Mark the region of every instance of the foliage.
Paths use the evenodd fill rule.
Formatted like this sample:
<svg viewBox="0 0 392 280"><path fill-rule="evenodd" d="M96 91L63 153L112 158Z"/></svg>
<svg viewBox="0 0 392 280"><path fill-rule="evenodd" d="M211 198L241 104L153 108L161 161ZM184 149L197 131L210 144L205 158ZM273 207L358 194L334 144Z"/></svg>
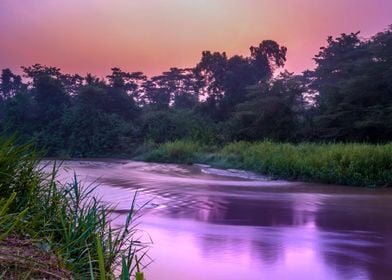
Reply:
<svg viewBox="0 0 392 280"><path fill-rule="evenodd" d="M376 145L347 143L331 144L315 144L307 143L297 144L277 143L269 141L257 142L252 143L243 141L231 143L221 148L208 148L197 143L177 141L163 144L146 155L143 159L163 162L206 163L225 168L238 168L253 171L278 178L323 182L327 183L374 187L379 186L390 186L392 179L392 144Z"/></svg>
<svg viewBox="0 0 392 280"><path fill-rule="evenodd" d="M127 145L127 140L132 134L132 125L126 122L116 115L92 110L87 111L81 107L74 107L69 110L62 120L61 131L65 132L58 141L64 142L64 148L68 149L62 153L74 157L82 157L105 156L113 154L120 154L123 147Z"/></svg>
<svg viewBox="0 0 392 280"><path fill-rule="evenodd" d="M130 156L134 147L140 146L145 142L163 143L178 140L190 140L204 143L221 145L233 141L260 141L266 139L288 142L347 142L386 143L392 140L392 26L368 39L361 38L359 33L343 34L335 38L328 37L326 44L314 58L316 69L295 75L288 72L276 73L286 64L287 48L271 40L265 40L256 46L251 46L249 56L235 55L229 56L224 52L203 51L199 62L192 68L171 68L159 75L149 78L140 72L127 72L115 67L105 80L89 74L84 77L77 74L63 74L59 68L36 64L29 67L22 67L24 79L9 69L2 70L0 88L0 131L7 136L17 133L22 144L34 139L38 147L47 150L49 156L93 157L112 156Z"/></svg>
<svg viewBox="0 0 392 280"><path fill-rule="evenodd" d="M391 139L392 133L391 113L392 107L392 95L391 70L392 28L366 41L361 41L358 33L344 34L336 39L328 37L328 46L322 49L315 59L317 67L314 71L306 73L311 80L310 88L318 92L316 99L316 115L314 120L318 135L323 139L334 140L379 142Z"/></svg>
<svg viewBox="0 0 392 280"><path fill-rule="evenodd" d="M151 151L144 155L143 154L143 159L147 161L174 162L183 163L191 163L195 161L197 155L203 150L203 146L195 142L187 141L177 140L173 142L168 142L161 145L158 148Z"/></svg>
<svg viewBox="0 0 392 280"><path fill-rule="evenodd" d="M215 129L214 125L209 118L203 117L188 110L176 110L172 111L149 111L144 114L141 119L141 133L144 138L144 142L149 142L162 143L170 141L174 141L177 139L187 139L195 141L210 142L214 141L215 133L214 135Z"/></svg>
<svg viewBox="0 0 392 280"><path fill-rule="evenodd" d="M16 196L16 193L12 193L10 197L6 200L2 199L0 201L0 243L12 232L15 227L19 224L26 214L28 210L28 208L27 208L18 214L11 214L8 212L10 206L14 200Z"/></svg>
<svg viewBox="0 0 392 280"><path fill-rule="evenodd" d="M307 143L295 145L291 144L280 144L267 141L251 144L242 142L230 144L221 151L225 155L239 155L241 160L239 165L243 168L256 171L260 173L285 178L317 181L328 183L362 186L385 186L392 182L392 144L378 145L352 144L307 144Z"/></svg>
<svg viewBox="0 0 392 280"><path fill-rule="evenodd" d="M283 141L288 139L293 140L298 138L301 132L304 121L303 119L304 103L305 103L303 95L304 89L302 83L301 77L285 72L278 77L269 85L256 86L251 92L248 101L238 105L233 121L235 130L232 133L235 139L256 140L266 138Z"/></svg>
<svg viewBox="0 0 392 280"><path fill-rule="evenodd" d="M139 233L134 223L138 213L135 207L136 195L131 205L124 227L114 229L110 224L113 217L113 208L94 197L94 187L82 187L76 179L70 184L61 184L56 181L56 168L55 164L51 173L46 172L36 153L32 149L31 145L15 146L12 140L0 140L0 159L1 163L0 190L2 197L9 198L0 200L0 243L10 234L21 236L35 240L41 250L54 252L62 261L64 267L71 271L76 279L96 278L107 279L115 279L114 270L122 265L122 258L125 266L121 269L134 276L140 263L146 255L146 245L138 240ZM140 256L136 262L136 255Z"/></svg>
<svg viewBox="0 0 392 280"><path fill-rule="evenodd" d="M36 152L32 151L32 147L31 144L27 144L16 146L14 144L14 139L0 139L0 197L3 198L9 197L12 193L16 193L17 195L12 201L12 203L9 207L11 211L17 210L21 211L30 206L30 198L34 197L37 191L37 186L41 179L40 174L35 169L39 161L39 156Z"/></svg>

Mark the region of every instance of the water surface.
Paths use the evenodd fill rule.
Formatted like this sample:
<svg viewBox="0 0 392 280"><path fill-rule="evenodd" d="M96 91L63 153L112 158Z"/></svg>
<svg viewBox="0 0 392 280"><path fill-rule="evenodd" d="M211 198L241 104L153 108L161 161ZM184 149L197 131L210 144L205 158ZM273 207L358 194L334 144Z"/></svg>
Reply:
<svg viewBox="0 0 392 280"><path fill-rule="evenodd" d="M245 172L216 170L207 166L160 164L127 161L105 160L101 161L65 161L60 175L62 180L71 179L74 171L85 184L94 183L99 184L97 191L103 200L115 204L118 213L126 213L137 189L139 204L146 204L140 227L152 237L153 243L149 256L155 260L146 270L147 280L182 279L186 280L213 279L250 279L392 279L392 191L269 180L268 178Z"/></svg>

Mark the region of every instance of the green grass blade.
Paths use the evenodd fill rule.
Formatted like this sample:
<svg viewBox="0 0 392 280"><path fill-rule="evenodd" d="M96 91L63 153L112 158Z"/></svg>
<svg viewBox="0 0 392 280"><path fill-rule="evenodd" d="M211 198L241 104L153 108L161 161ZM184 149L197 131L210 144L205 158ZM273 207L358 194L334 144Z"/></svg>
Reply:
<svg viewBox="0 0 392 280"><path fill-rule="evenodd" d="M97 250L98 260L100 275L100 280L105 280L106 278L104 259L104 256L102 248L101 240L99 236L97 234L96 236Z"/></svg>

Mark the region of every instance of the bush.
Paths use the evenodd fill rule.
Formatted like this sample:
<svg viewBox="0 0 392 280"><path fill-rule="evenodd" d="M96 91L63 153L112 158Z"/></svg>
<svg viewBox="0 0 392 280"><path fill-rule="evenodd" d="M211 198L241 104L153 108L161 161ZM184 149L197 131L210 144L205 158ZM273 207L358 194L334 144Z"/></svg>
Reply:
<svg viewBox="0 0 392 280"><path fill-rule="evenodd" d="M144 160L151 161L167 162L186 163L191 163L195 161L198 155L198 154L202 152L204 148L201 144L194 142L188 141L179 140L172 142L168 142L159 146L158 148L153 150L149 153L145 155Z"/></svg>

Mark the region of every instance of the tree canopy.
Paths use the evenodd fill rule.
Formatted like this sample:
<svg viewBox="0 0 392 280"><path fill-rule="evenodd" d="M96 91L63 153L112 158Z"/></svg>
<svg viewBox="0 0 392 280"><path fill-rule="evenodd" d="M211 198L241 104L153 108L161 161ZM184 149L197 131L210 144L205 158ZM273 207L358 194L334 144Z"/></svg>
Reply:
<svg viewBox="0 0 392 280"><path fill-rule="evenodd" d="M294 74L282 70L286 61L287 48L271 40L264 40L259 45L250 47L249 56L234 55L230 57L224 52L203 51L199 62L193 67L184 69L172 68L155 77L148 77L141 72L128 72L116 67L103 79L92 75L64 74L59 68L37 64L22 68L22 75L15 74L9 69L3 69L0 78L0 129L3 134L18 134L21 142L36 139L39 146L46 148L51 155L66 154L72 156L96 156L126 153L136 145L147 141L160 143L177 139L186 139L218 144L225 141L273 139L279 141L334 141L382 143L392 140L392 26L368 39L361 38L359 33L341 34L338 38L328 37L325 45L314 58L316 67L301 74Z"/></svg>

